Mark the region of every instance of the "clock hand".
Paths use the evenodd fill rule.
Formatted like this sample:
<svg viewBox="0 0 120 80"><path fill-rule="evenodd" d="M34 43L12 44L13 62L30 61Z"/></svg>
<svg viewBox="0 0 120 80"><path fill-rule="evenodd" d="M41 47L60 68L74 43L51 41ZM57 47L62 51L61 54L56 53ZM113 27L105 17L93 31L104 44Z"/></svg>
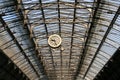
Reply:
<svg viewBox="0 0 120 80"><path fill-rule="evenodd" d="M56 41L55 40L55 45L57 45Z"/></svg>
<svg viewBox="0 0 120 80"><path fill-rule="evenodd" d="M55 38L53 41L54 41L55 45L57 45Z"/></svg>
<svg viewBox="0 0 120 80"><path fill-rule="evenodd" d="M56 46L57 44L55 39L51 39L51 41L53 41Z"/></svg>
<svg viewBox="0 0 120 80"><path fill-rule="evenodd" d="M51 41L55 41L55 39L51 39Z"/></svg>

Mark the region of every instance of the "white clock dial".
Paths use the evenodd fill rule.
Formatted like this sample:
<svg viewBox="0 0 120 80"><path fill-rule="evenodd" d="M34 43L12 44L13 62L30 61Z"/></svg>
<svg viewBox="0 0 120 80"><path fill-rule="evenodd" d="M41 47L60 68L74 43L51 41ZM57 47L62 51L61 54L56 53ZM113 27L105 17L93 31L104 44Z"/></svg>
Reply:
<svg viewBox="0 0 120 80"><path fill-rule="evenodd" d="M62 40L60 36L56 34L52 34L54 35L49 36L48 41L48 43L50 46L56 48L54 47L59 47L61 44Z"/></svg>

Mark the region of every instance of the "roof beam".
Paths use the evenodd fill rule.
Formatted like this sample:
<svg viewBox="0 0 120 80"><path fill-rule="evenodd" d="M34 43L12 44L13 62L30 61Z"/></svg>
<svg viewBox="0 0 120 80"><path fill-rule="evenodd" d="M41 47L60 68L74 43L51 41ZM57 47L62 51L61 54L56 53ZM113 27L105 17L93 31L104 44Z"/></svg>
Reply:
<svg viewBox="0 0 120 80"><path fill-rule="evenodd" d="M28 80L30 79L26 76L27 75L23 73L16 65L17 64L14 64L12 60L7 56L5 54L1 49L0 52L0 62L1 60L0 65L0 69L4 70L4 72L7 72L3 77L5 78L3 79L8 79L5 77L4 76L7 76L9 73L13 78L14 76L15 80ZM12 69L9 67L12 66ZM2 76L0 76L1 78ZM1 74L1 73L0 72L0 74Z"/></svg>
<svg viewBox="0 0 120 80"><path fill-rule="evenodd" d="M119 80L120 78L120 67L119 69L120 65L119 63L120 61L120 48L118 48L114 54L112 56L107 62L104 66L99 72L93 80Z"/></svg>
<svg viewBox="0 0 120 80"><path fill-rule="evenodd" d="M48 41L48 31L47 26L45 22L45 18L44 11L42 7L42 0L39 0L41 12L42 12L42 17L43 19L46 32L46 37ZM52 50L51 52L51 47L48 45L49 46L49 50L51 58L52 58L52 62L54 70L54 74L55 72L55 64L53 59Z"/></svg>
<svg viewBox="0 0 120 80"><path fill-rule="evenodd" d="M30 38L30 40L33 46L33 48L35 52L34 56L36 56L37 59L35 61L38 61L36 62L37 64L35 65L38 66L39 69L41 73L40 74L42 74L40 76L42 75L42 76L46 76L46 72L43 65L43 62L41 61L41 56L39 55L40 54L39 51L36 49L36 45L33 39L33 38L31 38L31 36L29 35ZM30 30L28 29L28 26L27 23L24 23L25 15L23 13L25 13L25 11L22 11L24 7L23 7L22 1L20 0L20 1L15 0L15 2L17 7L17 10L20 16L20 17L23 20L24 26L27 31L28 34L30 34ZM31 56L33 56L32 54ZM26 18L27 18L27 17ZM38 63L37 63L38 62Z"/></svg>
<svg viewBox="0 0 120 80"><path fill-rule="evenodd" d="M85 24L83 23L89 23L90 25L91 22L84 21L78 22L74 22L68 21L70 22L60 22L62 24L74 24L72 23L77 24L81 24L79 23L83 24L81 23ZM34 24L38 25L43 24L59 24L59 22L58 23L56 22L57 23L51 22L45 22L43 23L35 23ZM29 24L33 24L33 23L29 23Z"/></svg>
<svg viewBox="0 0 120 80"><path fill-rule="evenodd" d="M31 62L27 56L23 49L20 45L18 41L17 41L15 36L13 34L10 29L5 22L2 17L3 16L0 16L0 20L2 24L6 29L9 34L16 44L20 50L22 54L23 54L27 61L30 65L31 67L34 71L37 76L40 77L40 76L36 70Z"/></svg>
<svg viewBox="0 0 120 80"><path fill-rule="evenodd" d="M74 4L75 7L74 7L74 14L73 14L72 35L71 35L71 43L70 43L70 57L69 57L69 66L68 67L69 69L68 69L68 72L70 72L71 69L70 68L71 67L72 48L73 46L72 46L73 45L73 37L72 36L74 36L74 28L75 28L75 23L74 23L76 19L76 6L77 6L77 0L75 0L75 3ZM71 76L69 75L69 76ZM69 73L68 73L69 74Z"/></svg>
<svg viewBox="0 0 120 80"><path fill-rule="evenodd" d="M59 24L58 22L59 28L59 34L61 37L61 23L60 19L61 21L60 16L60 0L57 0L58 8L58 18ZM60 72L61 76L61 78L60 76L61 80L62 80L62 74L63 76L62 71L62 65L63 67L62 63L63 65L62 60L62 52L61 48L62 46L60 44L60 66L61 74Z"/></svg>
<svg viewBox="0 0 120 80"><path fill-rule="evenodd" d="M94 21L95 22L98 9L100 5L101 0L97 0L96 6L95 9L92 20L90 27L87 34L87 37L83 50L81 57L79 60L78 66L76 71L75 76L73 80L76 80L78 75L79 75L80 71L81 71L82 65L84 61L86 54L88 46L86 45L88 44L91 37L91 33L93 28L94 28L94 23L95 25ZM95 1L96 0L94 0L94 1Z"/></svg>
<svg viewBox="0 0 120 80"><path fill-rule="evenodd" d="M60 18L60 6L59 2L61 1L57 0L58 6L58 15L59 27L59 34L61 37L61 24L60 21L61 23Z"/></svg>
<svg viewBox="0 0 120 80"><path fill-rule="evenodd" d="M90 61L90 65L88 67L86 72L85 73L84 77L83 77L84 79L87 74L89 70L95 59L102 46L106 39L110 31L113 27L114 24L120 13L120 7L119 7L112 20L109 26L108 27L108 28L102 40L101 41L101 42L98 48L97 47L97 51L96 51L94 56L91 62Z"/></svg>
<svg viewBox="0 0 120 80"><path fill-rule="evenodd" d="M38 50L40 49L36 47L37 45L33 39L33 37L29 36L31 37L31 41L34 46L35 50L37 56L40 61L39 60L40 64L41 65L37 65L42 67L39 68L42 73L43 77L44 76L48 77L46 76L47 74L47 73L43 65L44 64L41 60L42 55L39 55L42 53ZM26 13L25 13L24 8L22 5L23 5L22 2L21 0L21 2L17 2L16 1L17 5L21 5L22 7L21 9L17 8L19 9L19 13L20 13L22 18L24 19L22 20L26 20L25 23L24 22L25 27L27 30L29 34L32 34L28 27L28 26L26 21L28 21L28 23L31 27L31 24L29 24L29 20ZM45 25L46 35L47 33L46 37L48 38L48 33L47 26L48 25L44 24ZM45 21L44 14L44 12L42 12L43 16L42 20L43 18L44 20L42 21ZM52 53L51 50L50 48L50 53ZM21 11L22 9L23 11L23 12ZM25 14L23 15L24 12ZM53 61L52 62L54 65ZM41 8L41 7L40 6L40 8ZM27 10L27 9L26 8L26 10ZM42 9L42 11L43 11L43 10ZM53 59L52 58L52 60L53 60ZM46 65L46 64L45 63L45 65ZM55 71L55 70L54 69L54 71ZM49 78L47 78L47 79L48 79Z"/></svg>

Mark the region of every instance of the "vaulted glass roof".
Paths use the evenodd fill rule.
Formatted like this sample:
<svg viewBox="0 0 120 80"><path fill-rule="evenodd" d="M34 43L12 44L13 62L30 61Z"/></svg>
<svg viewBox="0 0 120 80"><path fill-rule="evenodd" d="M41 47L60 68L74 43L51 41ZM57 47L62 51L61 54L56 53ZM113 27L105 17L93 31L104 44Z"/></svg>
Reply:
<svg viewBox="0 0 120 80"><path fill-rule="evenodd" d="M120 0L0 0L0 49L2 49L8 57L10 57L13 62L27 75L30 80L93 80L99 72L120 46ZM62 42L60 46L56 48L52 48L48 43L48 37L53 34L58 34L62 38Z"/></svg>

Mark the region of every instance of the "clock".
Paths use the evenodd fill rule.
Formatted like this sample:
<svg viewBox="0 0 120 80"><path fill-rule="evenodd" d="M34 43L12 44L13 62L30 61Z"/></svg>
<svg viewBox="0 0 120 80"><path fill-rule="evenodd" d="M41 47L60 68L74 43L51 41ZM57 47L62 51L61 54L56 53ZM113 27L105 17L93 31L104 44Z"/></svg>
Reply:
<svg viewBox="0 0 120 80"><path fill-rule="evenodd" d="M60 46L62 41L61 37L59 35L55 34L51 35L50 35L48 39L48 43L51 47L55 48Z"/></svg>

